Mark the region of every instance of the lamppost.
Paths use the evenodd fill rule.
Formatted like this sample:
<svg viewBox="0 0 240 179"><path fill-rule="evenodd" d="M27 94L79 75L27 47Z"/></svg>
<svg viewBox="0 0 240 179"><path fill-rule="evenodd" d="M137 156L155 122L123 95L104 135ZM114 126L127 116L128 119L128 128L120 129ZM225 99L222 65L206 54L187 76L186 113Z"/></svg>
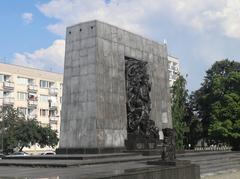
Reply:
<svg viewBox="0 0 240 179"><path fill-rule="evenodd" d="M4 122L2 114L0 118L1 124L1 151L3 154L4 148Z"/></svg>
<svg viewBox="0 0 240 179"><path fill-rule="evenodd" d="M4 149L4 127L5 129L4 121L3 106L3 98L0 98L1 103L0 106L1 104L0 111L0 115L1 129L0 128L1 132L1 151L3 155Z"/></svg>

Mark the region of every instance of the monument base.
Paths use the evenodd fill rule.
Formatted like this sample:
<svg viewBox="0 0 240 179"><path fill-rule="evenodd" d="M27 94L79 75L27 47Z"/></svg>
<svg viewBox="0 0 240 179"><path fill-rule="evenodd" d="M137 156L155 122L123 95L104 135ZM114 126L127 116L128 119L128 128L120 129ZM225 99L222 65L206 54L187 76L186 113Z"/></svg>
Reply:
<svg viewBox="0 0 240 179"><path fill-rule="evenodd" d="M154 160L152 161L148 161L147 164L150 165L154 165L169 166L180 166L189 165L192 163L188 160L165 160L167 161L163 160Z"/></svg>
<svg viewBox="0 0 240 179"><path fill-rule="evenodd" d="M183 179L181 178L188 179L200 179L200 167L197 165L193 164L192 165L190 161L186 160L166 160L168 161L160 160L155 160L151 161L147 161L147 164L150 165L156 165L166 169L167 169L172 171L168 173L162 178L166 178ZM165 174L166 170L162 170L161 177Z"/></svg>
<svg viewBox="0 0 240 179"><path fill-rule="evenodd" d="M127 150L123 152L128 153L133 153L140 154L144 156L152 156L156 155L161 156L162 154L162 150L160 149L151 149L149 150Z"/></svg>
<svg viewBox="0 0 240 179"><path fill-rule="evenodd" d="M164 179L200 179L200 171L199 166L192 164L187 161L178 160L174 161L164 161L160 160L160 156L148 156L148 157L140 155L123 153L115 154L90 154L72 155L32 156L23 156L13 157L9 156L0 160L0 165L5 167L0 171L16 171L7 173L11 176L10 178L18 177L39 178L55 178L57 173L58 178L73 178L96 179L104 179L102 178L111 179L147 179L155 179L159 178ZM31 170L25 169L23 167L31 167Z"/></svg>
<svg viewBox="0 0 240 179"><path fill-rule="evenodd" d="M125 150L127 150L123 147L119 147L113 148L115 147L111 147L107 148L60 148L56 149L56 154L96 154L113 153L120 153L124 151Z"/></svg>
<svg viewBox="0 0 240 179"><path fill-rule="evenodd" d="M127 139L126 141L125 139L125 143L126 149L131 151L132 150L151 150L156 149L159 147L157 146L161 146L162 141L158 140L157 140L154 138L147 138L143 136L139 136L134 134L128 134Z"/></svg>
<svg viewBox="0 0 240 179"><path fill-rule="evenodd" d="M121 179L125 179L132 178L130 179L149 178L163 178L182 179L200 179L200 168L198 165L192 164L187 164L185 165L178 165L174 166L170 165L168 166L164 165L158 168L146 169L142 168L133 170L134 171L129 170L125 170L125 175L118 176L115 178ZM111 177L114 178L116 177Z"/></svg>

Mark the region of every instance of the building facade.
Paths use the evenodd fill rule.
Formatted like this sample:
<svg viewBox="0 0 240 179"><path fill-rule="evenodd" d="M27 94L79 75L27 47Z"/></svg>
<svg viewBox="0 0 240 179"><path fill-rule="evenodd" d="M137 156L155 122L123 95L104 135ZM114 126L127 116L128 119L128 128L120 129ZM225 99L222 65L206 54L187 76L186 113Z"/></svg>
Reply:
<svg viewBox="0 0 240 179"><path fill-rule="evenodd" d="M60 125L61 104L62 98L62 89L63 75L61 74L39 70L37 69L19 66L15 65L7 64L0 63L0 106L6 106L10 105L22 112L26 117L31 118L36 118L40 122L42 126L50 125L53 130L57 130L59 135Z"/></svg>
<svg viewBox="0 0 240 179"><path fill-rule="evenodd" d="M169 80L170 88L173 84L175 80L176 81L177 78L180 72L179 65L179 59L175 57L168 55L168 66L169 76Z"/></svg>

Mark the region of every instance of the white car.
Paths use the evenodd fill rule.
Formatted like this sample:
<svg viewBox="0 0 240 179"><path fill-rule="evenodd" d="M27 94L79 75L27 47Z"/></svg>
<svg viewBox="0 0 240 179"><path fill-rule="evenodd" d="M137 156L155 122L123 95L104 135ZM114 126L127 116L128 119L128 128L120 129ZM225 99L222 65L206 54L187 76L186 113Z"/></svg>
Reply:
<svg viewBox="0 0 240 179"><path fill-rule="evenodd" d="M25 152L15 152L9 155L6 155L11 157L20 156L29 156L29 154Z"/></svg>
<svg viewBox="0 0 240 179"><path fill-rule="evenodd" d="M41 153L41 155L56 155L56 153L52 151L48 151Z"/></svg>

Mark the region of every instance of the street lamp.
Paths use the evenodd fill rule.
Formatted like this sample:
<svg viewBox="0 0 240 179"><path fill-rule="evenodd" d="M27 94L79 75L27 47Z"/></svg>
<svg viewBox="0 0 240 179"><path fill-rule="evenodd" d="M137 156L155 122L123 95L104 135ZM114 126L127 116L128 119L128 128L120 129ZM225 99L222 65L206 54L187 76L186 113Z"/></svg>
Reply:
<svg viewBox="0 0 240 179"><path fill-rule="evenodd" d="M4 147L3 143L4 139L3 135L4 137L4 123L3 116L1 116L0 119L2 125L1 126L1 151L3 154Z"/></svg>
<svg viewBox="0 0 240 179"><path fill-rule="evenodd" d="M0 108L0 115L1 129L0 128L1 132L1 151L3 154L4 150L4 126L5 128L4 122L3 107L3 103L2 101L2 106Z"/></svg>

